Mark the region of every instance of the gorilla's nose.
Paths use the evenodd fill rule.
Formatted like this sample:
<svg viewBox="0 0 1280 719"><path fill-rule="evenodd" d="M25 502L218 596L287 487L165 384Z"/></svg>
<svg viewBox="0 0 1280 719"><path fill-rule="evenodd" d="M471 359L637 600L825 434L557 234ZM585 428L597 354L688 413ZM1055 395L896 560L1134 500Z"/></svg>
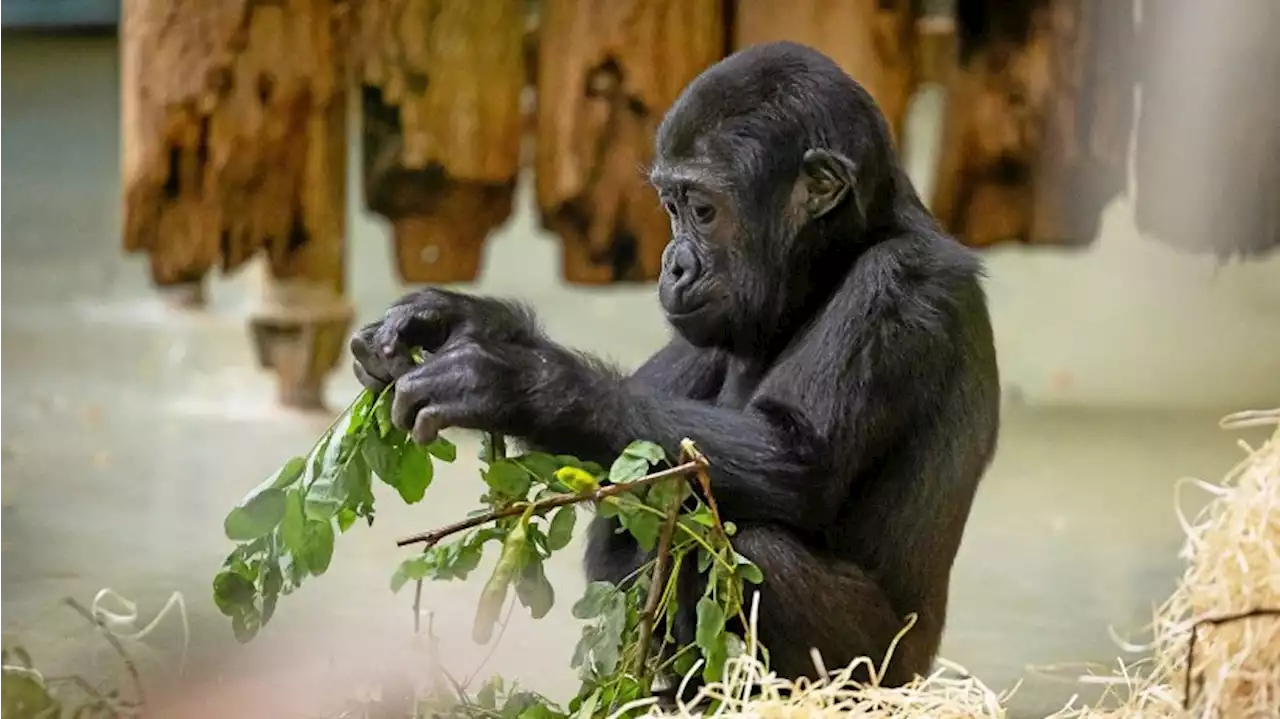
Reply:
<svg viewBox="0 0 1280 719"><path fill-rule="evenodd" d="M689 286L695 282L700 272L700 265L697 255L690 246L684 243L679 243L672 246L667 267L673 282L673 289L677 296L682 296Z"/></svg>

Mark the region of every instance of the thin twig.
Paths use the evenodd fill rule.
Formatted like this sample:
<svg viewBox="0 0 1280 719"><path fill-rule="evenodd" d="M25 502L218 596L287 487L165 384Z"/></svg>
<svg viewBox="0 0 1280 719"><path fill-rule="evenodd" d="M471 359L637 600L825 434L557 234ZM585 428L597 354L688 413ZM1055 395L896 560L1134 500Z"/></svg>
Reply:
<svg viewBox="0 0 1280 719"><path fill-rule="evenodd" d="M645 605L640 617L638 647L639 664L638 675L641 684L648 692L650 678L647 663L659 603L667 583L667 571L670 560L670 550L673 536L683 503L677 494L669 504L665 522L661 531L657 548L656 566L649 586Z"/></svg>
<svg viewBox="0 0 1280 719"><path fill-rule="evenodd" d="M722 538L727 540L727 536L711 487L709 475L707 471L709 463L704 454L698 450L691 439L686 438L681 441L682 453L692 462L696 464L696 476L709 509L712 515L716 529L720 532Z"/></svg>
<svg viewBox="0 0 1280 719"><path fill-rule="evenodd" d="M146 702L141 675L134 661L117 637L107 628L103 622L72 597L65 597L64 602L98 629L103 636L121 658L133 682L137 698L136 705L143 706Z"/></svg>
<svg viewBox="0 0 1280 719"><path fill-rule="evenodd" d="M646 476L631 482L603 486L593 492L585 494L562 494L546 498L532 503L533 514L540 516L558 507L590 501L598 502L676 476L684 476L694 472L703 464L698 461L691 461ZM405 546L425 542L428 549L453 534L485 524L509 517L523 514L531 504L527 502L517 502L500 510L456 522L437 529L403 538L396 542L397 546Z"/></svg>
<svg viewBox="0 0 1280 719"><path fill-rule="evenodd" d="M1219 626L1261 616L1280 616L1280 608L1257 608L1237 613L1201 619L1192 626L1191 634L1188 642L1184 683L1184 692L1183 709L1189 712L1192 701L1192 681L1194 656L1200 628L1206 625Z"/></svg>

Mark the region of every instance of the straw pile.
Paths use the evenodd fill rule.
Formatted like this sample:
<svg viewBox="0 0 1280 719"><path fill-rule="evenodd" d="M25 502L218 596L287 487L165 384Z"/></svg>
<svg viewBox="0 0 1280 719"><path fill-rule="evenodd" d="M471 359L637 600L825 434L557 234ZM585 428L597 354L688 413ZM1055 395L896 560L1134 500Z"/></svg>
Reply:
<svg viewBox="0 0 1280 719"><path fill-rule="evenodd" d="M1068 706L1046 719L1172 719L1179 717L1246 719L1280 716L1280 409L1236 414L1222 420L1225 428L1272 425L1278 428L1269 441L1257 450L1241 442L1248 456L1217 484L1186 480L1214 496L1194 521L1178 514L1187 536L1182 552L1188 566L1176 590L1156 613L1147 660L1119 664L1115 676L1091 679L1111 685L1102 708ZM811 717L842 716L863 719L978 719L1004 717L1009 693L998 694L951 664L900 689L858 685L849 680L853 667L830 674L823 682L793 684L766 673L750 646L746 655L732 660L726 682L705 687L698 696L723 701L716 717ZM650 716L697 716L684 706L673 715L653 710ZM1189 682L1187 655L1195 637ZM1188 685L1191 700L1183 707Z"/></svg>

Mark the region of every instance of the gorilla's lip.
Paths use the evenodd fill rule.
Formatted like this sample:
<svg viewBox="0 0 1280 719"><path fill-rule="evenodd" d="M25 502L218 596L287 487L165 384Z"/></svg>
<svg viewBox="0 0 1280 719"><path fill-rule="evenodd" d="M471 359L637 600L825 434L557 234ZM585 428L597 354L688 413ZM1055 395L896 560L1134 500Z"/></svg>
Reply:
<svg viewBox="0 0 1280 719"><path fill-rule="evenodd" d="M692 308L677 312L667 310L666 315L669 320L677 320L686 319L700 313L708 307L711 302L705 301L698 304Z"/></svg>

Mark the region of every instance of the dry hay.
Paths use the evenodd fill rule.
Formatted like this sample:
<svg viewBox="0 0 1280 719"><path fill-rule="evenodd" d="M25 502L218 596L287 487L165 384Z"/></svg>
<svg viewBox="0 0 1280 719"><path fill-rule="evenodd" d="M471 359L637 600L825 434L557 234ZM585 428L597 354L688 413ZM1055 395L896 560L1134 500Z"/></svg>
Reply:
<svg viewBox="0 0 1280 719"><path fill-rule="evenodd" d="M1278 428L1269 441L1257 450L1240 441L1248 456L1218 483L1183 479L1178 488L1191 484L1213 495L1211 500L1192 521L1177 511L1187 537L1181 554L1188 566L1175 592L1156 612L1150 645L1133 648L1147 652L1148 658L1134 663L1117 662L1118 670L1110 677L1088 677L1085 681L1109 685L1100 708L1070 705L1045 719L1170 719L1188 717L1244 719L1280 717L1280 589L1280 408L1268 411L1233 414L1222 421L1223 428L1272 425ZM931 675L900 688L859 685L848 678L861 661L818 682L789 682L767 673L752 646L745 655L731 660L726 681L702 688L692 703L669 715L654 709L650 716L698 717L692 706L702 699L719 699L722 705L710 716L787 718L841 716L865 719L978 719L1003 717L1011 691L999 694L948 662ZM1192 679L1187 681L1187 662L1195 633ZM1190 709L1184 709L1185 686L1191 689Z"/></svg>

